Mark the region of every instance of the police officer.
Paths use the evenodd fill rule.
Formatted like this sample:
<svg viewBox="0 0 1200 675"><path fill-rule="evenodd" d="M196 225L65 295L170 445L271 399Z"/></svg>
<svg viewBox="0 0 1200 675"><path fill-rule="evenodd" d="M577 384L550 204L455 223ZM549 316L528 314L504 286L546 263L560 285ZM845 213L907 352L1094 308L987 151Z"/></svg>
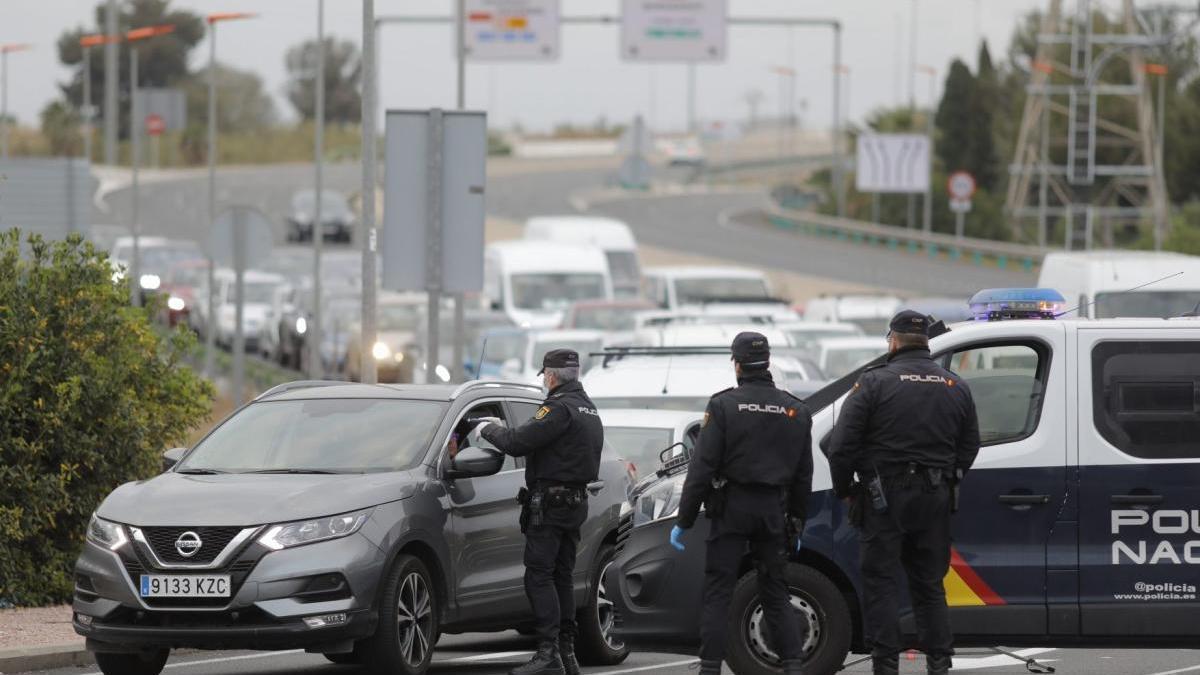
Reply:
<svg viewBox="0 0 1200 675"><path fill-rule="evenodd" d="M968 387L958 376L931 360L928 335L929 317L906 309L890 321L889 354L886 363L869 368L861 375L843 407L829 447L834 493L851 502L852 520L860 523L865 632L870 647L875 675L896 675L900 649L898 560L904 570L916 620L919 645L927 654L927 673L941 675L950 671L953 642L943 584L950 562L950 523L958 481L972 465L981 445L975 407ZM856 472L862 484L851 485Z"/></svg>
<svg viewBox="0 0 1200 675"><path fill-rule="evenodd" d="M577 351L561 348L545 353L542 372L549 395L530 420L513 430L496 423L483 422L472 431L508 455L526 457L526 488L523 492L522 530L526 537L524 586L534 614L539 646L531 661L510 671L510 675L563 675L577 675L580 671L573 651L576 632L573 575L580 529L587 516L586 486L598 477L603 441L603 428L597 410L579 382L580 363Z"/></svg>
<svg viewBox="0 0 1200 675"><path fill-rule="evenodd" d="M738 333L731 346L738 386L715 394L707 404L702 431L684 483L677 524L671 533L671 544L683 551L682 534L694 524L702 502L712 522L707 547L703 614L701 618L701 675L719 675L724 657L728 607L742 559L748 546L758 569L758 589L786 675L801 674L803 634L785 583L785 568L791 550L798 550L811 484L813 466L810 446L811 416L801 400L776 387L769 369L770 348L766 337L755 332Z"/></svg>

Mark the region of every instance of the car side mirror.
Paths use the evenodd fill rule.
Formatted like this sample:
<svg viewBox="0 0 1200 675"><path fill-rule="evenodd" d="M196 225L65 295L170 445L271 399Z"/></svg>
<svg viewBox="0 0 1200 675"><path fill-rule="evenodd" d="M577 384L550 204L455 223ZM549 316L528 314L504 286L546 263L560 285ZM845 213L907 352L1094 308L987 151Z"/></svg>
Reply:
<svg viewBox="0 0 1200 675"><path fill-rule="evenodd" d="M446 472L446 477L451 479L462 478L483 477L493 475L500 471L504 463L504 454L495 449L479 447L468 447L460 450L450 462L450 467Z"/></svg>
<svg viewBox="0 0 1200 675"><path fill-rule="evenodd" d="M182 447L177 447L166 451L162 455L162 468L163 472L169 471L179 462L188 451L188 448Z"/></svg>

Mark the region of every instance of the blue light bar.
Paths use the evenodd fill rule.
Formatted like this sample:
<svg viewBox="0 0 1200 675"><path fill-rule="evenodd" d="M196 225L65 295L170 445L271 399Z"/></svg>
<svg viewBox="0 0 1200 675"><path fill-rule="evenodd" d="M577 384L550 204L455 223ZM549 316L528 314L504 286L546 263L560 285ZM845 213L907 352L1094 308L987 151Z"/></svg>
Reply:
<svg viewBox="0 0 1200 675"><path fill-rule="evenodd" d="M996 321L1026 319L1041 319L1052 320L1063 311L1065 304L1063 296L1056 290L1044 288L1002 288L981 290L968 301L976 321Z"/></svg>

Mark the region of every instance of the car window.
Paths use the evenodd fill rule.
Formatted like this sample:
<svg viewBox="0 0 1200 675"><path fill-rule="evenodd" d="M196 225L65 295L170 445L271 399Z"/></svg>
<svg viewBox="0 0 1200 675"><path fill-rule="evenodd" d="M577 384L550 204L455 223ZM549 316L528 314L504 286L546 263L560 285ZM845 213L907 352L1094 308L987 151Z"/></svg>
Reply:
<svg viewBox="0 0 1200 675"><path fill-rule="evenodd" d="M667 428L657 428L606 426L604 432L606 443L611 444L618 456L630 463L630 469L635 479L647 475L659 467L659 455L672 444L673 429Z"/></svg>
<svg viewBox="0 0 1200 675"><path fill-rule="evenodd" d="M1046 369L1043 365L1043 351L1031 344L994 344L960 350L940 358L943 365L963 379L969 387L975 403L979 424L981 441L984 446L1017 441L1033 434L1038 424L1041 409Z"/></svg>
<svg viewBox="0 0 1200 675"><path fill-rule="evenodd" d="M452 456L460 449L471 446L468 436L470 432L476 425L476 421L485 417L496 417L509 424L508 416L505 412L501 403L497 401L476 404L461 415L446 443L445 451ZM519 468L515 458L507 454L501 471L506 471ZM497 449L493 445L481 437L478 446L493 449Z"/></svg>
<svg viewBox="0 0 1200 675"><path fill-rule="evenodd" d="M1200 458L1200 398L1197 394L1197 385L1200 381L1200 343L1192 342L1102 342L1092 350L1093 420L1096 428L1107 441L1126 454L1147 459Z"/></svg>
<svg viewBox="0 0 1200 675"><path fill-rule="evenodd" d="M202 441L181 465L181 469L208 469L232 472L293 469L312 469L341 472L370 472L400 470L412 467L424 456L432 435L445 412L446 403L427 401L375 399L315 399L311 400L266 401L251 404L233 416Z"/></svg>

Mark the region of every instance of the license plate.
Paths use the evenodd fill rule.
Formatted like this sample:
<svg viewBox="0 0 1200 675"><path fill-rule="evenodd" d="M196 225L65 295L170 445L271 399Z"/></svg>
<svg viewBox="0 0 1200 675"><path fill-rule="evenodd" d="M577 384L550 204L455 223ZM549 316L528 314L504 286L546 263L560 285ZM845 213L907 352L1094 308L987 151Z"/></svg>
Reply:
<svg viewBox="0 0 1200 675"><path fill-rule="evenodd" d="M230 597L230 575L191 575L187 576L169 575L140 575L140 597L191 597L195 598L212 597Z"/></svg>

